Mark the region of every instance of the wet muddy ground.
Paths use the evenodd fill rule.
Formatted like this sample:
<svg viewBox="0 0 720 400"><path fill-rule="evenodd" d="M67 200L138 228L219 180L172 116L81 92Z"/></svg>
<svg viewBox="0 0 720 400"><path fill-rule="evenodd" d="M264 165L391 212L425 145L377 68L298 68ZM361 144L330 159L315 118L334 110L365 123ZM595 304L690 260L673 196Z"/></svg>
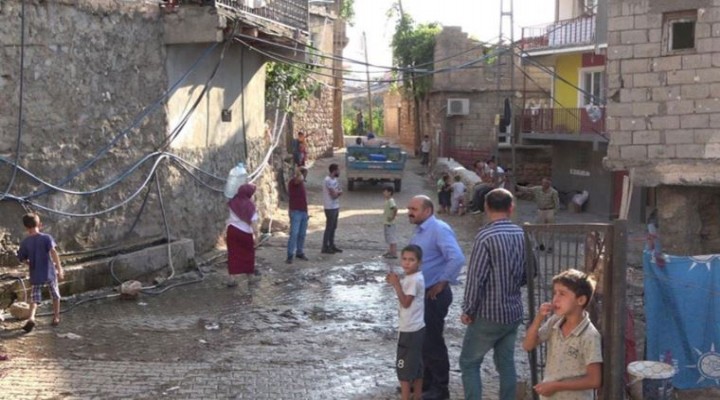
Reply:
<svg viewBox="0 0 720 400"><path fill-rule="evenodd" d="M385 251L380 220L383 199L379 187L361 186L343 196L336 244L346 251L333 255L319 254L324 224L319 186L330 162L341 160L340 156L315 163L308 179L311 215L306 252L311 261L296 260L292 265L284 264L286 235L277 233L257 252L261 280L230 289L224 286L225 270L221 250L214 263L201 267L204 278L200 283L183 286L158 296L146 296L127 302L116 298L85 303L64 314L61 326L53 328L45 317L30 335L20 331L21 322L7 321L0 324L0 354L9 354L10 361L0 361L0 397L21 399L138 398L359 399L397 399L394 363L398 301L383 278L391 267L399 271L398 262L387 262L379 256ZM458 319L464 286L453 287L454 299L447 321L446 338L450 350L452 399L462 398L458 359L464 329ZM412 160L403 181L403 191L395 197L401 209L414 194L432 194L432 186L417 162ZM444 217L454 227L465 254L469 256L471 241L482 221L480 216ZM489 357L483 368L486 398L497 398L497 377ZM518 344L516 356L520 380L529 380L528 361ZM401 244L407 242L413 231L402 209L398 229ZM533 221L534 209L531 203L520 201L517 221ZM559 221L593 220L593 216L560 213ZM276 220L287 221L287 212L277 211ZM197 279L199 273L191 271L180 279ZM70 307L76 299L69 299L63 306Z"/></svg>

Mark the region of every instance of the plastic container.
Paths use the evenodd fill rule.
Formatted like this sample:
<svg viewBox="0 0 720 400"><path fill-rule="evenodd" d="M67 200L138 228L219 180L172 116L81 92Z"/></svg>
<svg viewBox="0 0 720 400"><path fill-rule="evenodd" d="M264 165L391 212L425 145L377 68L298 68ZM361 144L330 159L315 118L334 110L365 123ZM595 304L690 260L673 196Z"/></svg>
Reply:
<svg viewBox="0 0 720 400"><path fill-rule="evenodd" d="M248 175L244 165L241 161L229 172L224 190L224 196L229 199L234 197L237 193L239 187L246 183Z"/></svg>
<svg viewBox="0 0 720 400"><path fill-rule="evenodd" d="M631 377L629 388L631 400L669 400L674 399L673 392L672 379L676 373L675 368L671 365L662 362L648 361L635 361L628 365L627 370Z"/></svg>

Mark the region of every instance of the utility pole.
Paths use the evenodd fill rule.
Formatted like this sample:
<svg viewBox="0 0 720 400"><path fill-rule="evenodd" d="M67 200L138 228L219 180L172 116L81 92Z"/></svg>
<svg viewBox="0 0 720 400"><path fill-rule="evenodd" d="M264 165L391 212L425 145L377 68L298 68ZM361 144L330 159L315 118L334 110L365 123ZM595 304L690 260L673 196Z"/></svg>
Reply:
<svg viewBox="0 0 720 400"><path fill-rule="evenodd" d="M372 102L371 83L370 78L368 56L368 48L367 43L366 34L367 33L363 32L363 37L365 57L366 69L367 82L368 104L368 127L367 131L372 133L373 127Z"/></svg>
<svg viewBox="0 0 720 400"><path fill-rule="evenodd" d="M509 137L511 148L511 183L514 188L516 181L516 143L515 104L515 86L514 77L515 61L514 38L514 0L500 0L500 17L498 47L498 51L504 47L504 30L506 21L509 25L510 42L507 49L508 65L510 69L509 74L510 95L509 100L510 102L511 116L508 127L509 132L505 131ZM502 74L501 55L497 56L496 71L496 86L498 101L498 109L500 109L501 99L501 88Z"/></svg>

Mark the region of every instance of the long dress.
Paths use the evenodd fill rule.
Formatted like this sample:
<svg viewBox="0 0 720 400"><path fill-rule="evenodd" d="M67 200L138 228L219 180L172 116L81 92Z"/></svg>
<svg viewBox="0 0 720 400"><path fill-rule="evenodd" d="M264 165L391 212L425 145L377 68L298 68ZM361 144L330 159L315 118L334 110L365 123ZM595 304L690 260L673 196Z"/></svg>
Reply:
<svg viewBox="0 0 720 400"><path fill-rule="evenodd" d="M248 232L252 232L252 227L242 221L231 211L227 227L227 235L226 239L228 251L228 271L229 275L246 274L253 274L255 270L255 250L253 234ZM257 220L257 213L253 217L253 221Z"/></svg>

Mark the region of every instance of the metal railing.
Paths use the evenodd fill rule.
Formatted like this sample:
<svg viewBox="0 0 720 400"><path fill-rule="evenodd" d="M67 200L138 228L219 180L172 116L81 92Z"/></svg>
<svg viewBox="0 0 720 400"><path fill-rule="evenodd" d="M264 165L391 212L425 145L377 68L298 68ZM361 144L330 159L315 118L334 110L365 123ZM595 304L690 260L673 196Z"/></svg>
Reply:
<svg viewBox="0 0 720 400"><path fill-rule="evenodd" d="M570 134L595 133L606 133L606 112L605 108L601 108L602 115L597 121L593 121L589 116L586 108L546 108L542 109L526 109L522 111L521 126L521 133L547 133Z"/></svg>
<svg viewBox="0 0 720 400"><path fill-rule="evenodd" d="M537 26L527 27L522 28L522 46L524 50L548 48L555 48L590 44L594 43L596 28L596 18L593 14L592 16L585 16L572 19L559 21L554 23Z"/></svg>
<svg viewBox="0 0 720 400"><path fill-rule="evenodd" d="M218 10L228 12L231 17L241 17L245 15L253 16L306 32L308 31L308 0L215 0L215 5Z"/></svg>
<svg viewBox="0 0 720 400"><path fill-rule="evenodd" d="M616 221L610 224L576 224L524 225L526 240L528 287L528 311L531 322L540 304L551 301L553 294L552 278L560 272L573 268L584 272L594 277L597 283L595 294L586 309L602 336L603 370L603 387L598 398L602 400L611 400L622 399L624 394L625 346L625 323L627 314L626 293L626 261L627 227L625 221ZM542 381L547 360L547 345L543 344L529 353L532 386ZM534 400L539 397L534 393Z"/></svg>

